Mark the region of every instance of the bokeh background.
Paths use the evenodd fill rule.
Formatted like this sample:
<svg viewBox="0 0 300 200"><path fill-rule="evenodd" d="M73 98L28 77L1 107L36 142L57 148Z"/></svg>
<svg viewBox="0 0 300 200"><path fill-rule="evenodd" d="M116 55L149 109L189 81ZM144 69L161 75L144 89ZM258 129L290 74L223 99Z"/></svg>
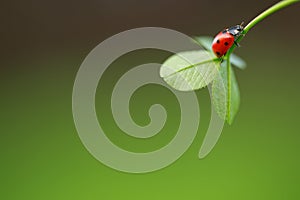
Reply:
<svg viewBox="0 0 300 200"><path fill-rule="evenodd" d="M257 1L246 1L228 0L224 1L194 0L179 1L169 0L139 1L135 0L51 1L13 1L2 2L1 11L1 48L0 89L1 93L0 138L0 191L1 199L168 199L300 199L300 171L300 134L299 119L300 107L299 50L300 42L298 35L300 29L297 21L300 17L300 4L293 5L271 16L251 30L235 52L247 61L249 67L245 70L235 70L241 91L241 106L235 122L230 126L226 125L217 145L209 156L202 160L197 157L210 117L210 101L207 89L197 91L201 112L200 129L195 141L186 153L172 165L162 170L146 174L127 174L110 169L93 158L81 143L73 124L71 101L73 84L77 71L86 55L99 43L109 37L122 31L138 27L151 26L170 28L192 36L197 35L214 35L225 27L248 21L268 7L277 2L273 0ZM143 141L125 136L115 124L108 108L112 86L123 73L139 64L155 61L162 61L168 57L168 53L150 49L132 52L119 58L107 71L96 97L98 115L105 119L101 123L109 132L107 137L125 149L141 152L157 149L172 139L180 117L178 103L172 94L164 88L154 85L148 85L139 89L132 98L130 107L134 120L141 125L148 123L147 112L150 105L154 103L162 103L170 113L166 126L158 136Z"/></svg>

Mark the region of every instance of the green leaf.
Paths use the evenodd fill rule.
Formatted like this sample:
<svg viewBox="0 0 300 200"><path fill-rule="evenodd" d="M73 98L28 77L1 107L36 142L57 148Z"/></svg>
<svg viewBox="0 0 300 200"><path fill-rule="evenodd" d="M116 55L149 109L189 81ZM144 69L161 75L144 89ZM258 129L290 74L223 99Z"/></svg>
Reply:
<svg viewBox="0 0 300 200"><path fill-rule="evenodd" d="M231 56L230 60L231 64L235 66L240 69L245 69L247 65L246 64L246 63L243 59L236 55L232 53L230 56Z"/></svg>
<svg viewBox="0 0 300 200"><path fill-rule="evenodd" d="M160 70L160 75L169 85L178 90L183 91L187 91L199 89L204 87L214 80L216 73L217 75L219 65L220 63L220 59L215 57L211 52L202 50L198 51L191 51L181 52L172 56L165 61L162 66Z"/></svg>
<svg viewBox="0 0 300 200"><path fill-rule="evenodd" d="M229 124L233 124L232 123L238 111L240 103L240 96L238 84L235 76L234 71L230 65L231 77L231 93L229 102L230 106L230 111L229 111L227 116L227 120Z"/></svg>
<svg viewBox="0 0 300 200"><path fill-rule="evenodd" d="M238 84L236 80L234 72L230 64L225 60L222 64L220 70L219 69L220 75L213 81L212 88L212 100L214 107L216 111L222 119L226 120L231 125L238 111L240 103L240 96L239 91ZM230 82L228 82L228 79L230 79Z"/></svg>
<svg viewBox="0 0 300 200"><path fill-rule="evenodd" d="M198 37L194 37L194 40L197 41L195 42L199 44L207 50L212 51L212 46L213 38L209 36L196 36Z"/></svg>
<svg viewBox="0 0 300 200"><path fill-rule="evenodd" d="M228 101L227 94L227 73L226 66L225 62L223 62L219 70L219 76L218 74L212 84L212 95L211 93L212 98L212 102L215 110L220 117L221 119L226 120L227 110L227 99Z"/></svg>
<svg viewBox="0 0 300 200"><path fill-rule="evenodd" d="M213 37L207 36L196 36L198 37L194 37L195 42L207 50L212 51L212 48L211 48L213 40ZM231 61L230 59L231 64L235 66L240 69L245 69L246 67L246 63L243 59L236 55L232 53L231 56Z"/></svg>

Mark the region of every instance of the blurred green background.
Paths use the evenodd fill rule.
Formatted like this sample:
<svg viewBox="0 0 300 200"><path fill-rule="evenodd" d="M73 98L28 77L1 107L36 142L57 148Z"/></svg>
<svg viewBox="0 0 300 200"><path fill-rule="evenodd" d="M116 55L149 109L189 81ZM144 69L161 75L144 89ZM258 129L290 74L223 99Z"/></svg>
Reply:
<svg viewBox="0 0 300 200"><path fill-rule="evenodd" d="M77 70L85 57L98 43L115 34L128 29L147 26L155 26L173 29L189 35L214 35L222 29L251 19L277 1L239 1L235 0L219 1L200 0L174 1L169 0L159 1L114 0L84 1L10 1L1 6L1 58L0 89L1 93L0 138L1 145L0 182L0 199L208 199L300 199L300 171L300 150L299 121L300 103L299 54L300 41L298 35L300 29L296 21L299 17L300 4L289 7L271 16L251 30L235 52L247 61L248 67L245 71L235 70L241 91L241 108L232 126L226 125L218 143L209 156L200 161L197 156L210 119L210 101L207 89L197 91L201 112L201 119L199 133L189 150L177 161L165 169L146 174L129 174L116 171L105 166L92 157L81 143L74 126L71 107L72 89ZM169 54L156 50L140 50L120 57L107 71L96 96L98 116L104 116L103 126L110 131L108 135L112 141L125 149L139 152L156 149L163 146L174 136L179 120L179 109L177 100L167 89L154 85L148 85L141 88L133 95L130 107L134 120L141 125L148 123L147 113L150 105L154 103L162 103L169 112L168 122L160 134L144 141L127 137L116 126L112 118L108 103L113 85L122 74L136 65L153 61L163 61Z"/></svg>

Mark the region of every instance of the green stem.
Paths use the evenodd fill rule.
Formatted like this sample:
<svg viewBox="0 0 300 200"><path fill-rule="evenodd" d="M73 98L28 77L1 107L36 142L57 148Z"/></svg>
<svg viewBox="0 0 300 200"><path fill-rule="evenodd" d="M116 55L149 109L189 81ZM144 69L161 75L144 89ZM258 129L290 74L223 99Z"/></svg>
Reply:
<svg viewBox="0 0 300 200"><path fill-rule="evenodd" d="M284 0L282 1L281 1L271 7L256 17L250 22L248 24L245 28L244 31L245 34L253 27L259 22L261 21L268 16L278 11L279 10L283 9L283 8L288 6L294 3L299 2L299 0Z"/></svg>
<svg viewBox="0 0 300 200"><path fill-rule="evenodd" d="M241 35L237 38L236 43L240 42L247 33L252 28L258 23L270 15L276 12L277 11L282 9L292 4L299 2L299 0L284 0L282 1L281 1L269 8L250 21L244 29ZM231 103L231 73L230 56L233 51L236 47L236 45L233 45L228 51L225 57L224 58L227 62L227 119L230 120L231 106L230 101Z"/></svg>
<svg viewBox="0 0 300 200"><path fill-rule="evenodd" d="M246 27L244 28L243 33L238 37L236 41L237 43L241 41L243 38L248 32L248 31L258 23L270 15L276 12L277 11L282 9L290 5L295 3L300 2L299 0L283 0L272 6L260 14L248 23ZM226 55L225 59L228 59L233 50L236 48L236 45L233 45L228 51Z"/></svg>

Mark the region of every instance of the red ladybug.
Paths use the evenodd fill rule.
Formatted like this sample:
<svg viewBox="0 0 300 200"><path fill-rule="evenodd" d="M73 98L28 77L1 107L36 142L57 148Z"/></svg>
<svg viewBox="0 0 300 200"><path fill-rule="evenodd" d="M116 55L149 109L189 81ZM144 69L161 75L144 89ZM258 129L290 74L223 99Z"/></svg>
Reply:
<svg viewBox="0 0 300 200"><path fill-rule="evenodd" d="M237 25L232 27L231 27L224 30L219 33L214 39L212 45L212 49L215 54L217 57L221 57L226 54L226 53L231 46L235 43L238 47L238 45L235 41L241 34L243 30L244 29L242 25Z"/></svg>

